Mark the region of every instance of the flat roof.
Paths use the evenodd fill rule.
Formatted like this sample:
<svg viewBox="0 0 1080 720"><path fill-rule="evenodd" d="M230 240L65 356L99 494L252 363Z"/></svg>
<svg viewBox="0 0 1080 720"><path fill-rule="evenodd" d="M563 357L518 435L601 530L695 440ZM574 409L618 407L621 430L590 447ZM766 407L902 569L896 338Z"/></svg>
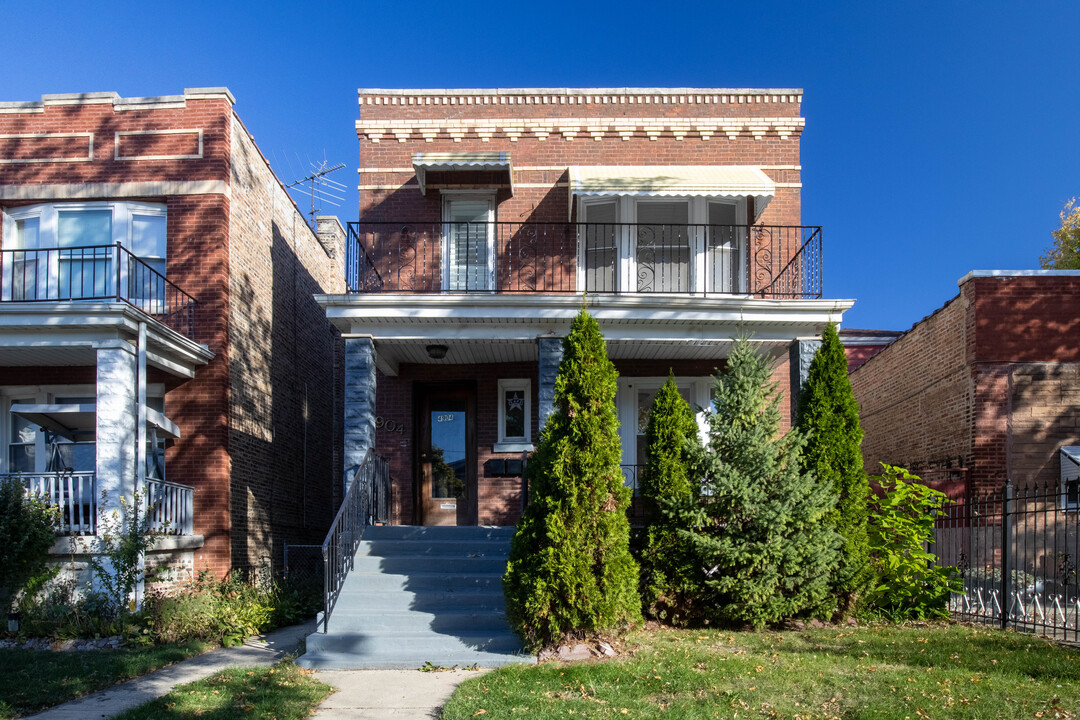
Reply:
<svg viewBox="0 0 1080 720"><path fill-rule="evenodd" d="M646 95L650 94L701 95L724 94L747 95L803 95L803 88L692 88L686 87L666 88L622 87L620 88L497 88L475 89L388 89L362 88L357 91L360 95L428 95L432 96L449 95L533 95L548 94L583 95Z"/></svg>
<svg viewBox="0 0 1080 720"><path fill-rule="evenodd" d="M1025 277L1080 277L1080 270L1036 269L1026 270L972 270L956 281L959 286L974 278L996 278Z"/></svg>

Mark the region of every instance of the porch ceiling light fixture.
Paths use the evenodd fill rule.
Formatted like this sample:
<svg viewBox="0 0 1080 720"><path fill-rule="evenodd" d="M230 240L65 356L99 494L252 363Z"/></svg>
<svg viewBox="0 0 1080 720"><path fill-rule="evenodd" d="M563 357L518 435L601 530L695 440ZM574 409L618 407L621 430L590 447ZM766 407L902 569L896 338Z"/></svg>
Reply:
<svg viewBox="0 0 1080 720"><path fill-rule="evenodd" d="M426 345L426 351L429 357L434 360L440 360L445 358L449 348L445 345L437 344Z"/></svg>

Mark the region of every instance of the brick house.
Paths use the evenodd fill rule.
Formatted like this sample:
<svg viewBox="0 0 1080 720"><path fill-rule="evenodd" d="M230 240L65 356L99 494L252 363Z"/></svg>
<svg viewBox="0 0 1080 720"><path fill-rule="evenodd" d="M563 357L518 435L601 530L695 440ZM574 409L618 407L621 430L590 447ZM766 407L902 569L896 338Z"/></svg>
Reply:
<svg viewBox="0 0 1080 720"><path fill-rule="evenodd" d="M1080 347L1072 335L1080 326L1080 271L974 271L959 279L959 294L851 373L865 436L863 450L866 467L872 471L880 461L906 467L934 482L955 498L999 491L1008 479L1018 485L1054 485L1072 465L1060 449L1080 445ZM1076 505L1075 483L1064 502Z"/></svg>
<svg viewBox="0 0 1080 720"><path fill-rule="evenodd" d="M0 473L14 473L62 506L65 533L77 553L93 553L101 521L141 487L155 506L155 523L168 534L152 561L179 569L178 580L207 567L219 576L231 570L268 569L281 563L283 542L319 542L335 512L336 425L335 364L340 362L340 340L312 295L341 290L343 231L334 218L320 219L320 234L311 231L234 111L234 98L226 88L207 88L164 97L121 98L114 93L45 95L40 102L0 102ZM69 553L67 539L56 550Z"/></svg>
<svg viewBox="0 0 1080 720"><path fill-rule="evenodd" d="M826 322L840 320L853 301L821 299L821 228L801 225L801 90L613 89L359 90L359 222L349 224L346 292L317 298L345 338L345 482L370 448L387 459L391 468L390 520L403 524L510 525L518 519L523 502L522 454L533 449L550 410L563 337L586 295L620 375L617 399L625 476L636 486L646 412L670 369L691 405L709 405L712 375L740 334L748 334L775 362L774 378L786 389L797 386Z"/></svg>

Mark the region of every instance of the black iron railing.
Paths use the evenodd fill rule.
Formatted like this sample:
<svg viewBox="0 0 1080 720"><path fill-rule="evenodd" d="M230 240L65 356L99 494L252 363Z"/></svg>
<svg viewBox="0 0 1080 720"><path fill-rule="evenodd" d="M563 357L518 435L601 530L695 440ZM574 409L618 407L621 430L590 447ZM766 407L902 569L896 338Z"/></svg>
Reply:
<svg viewBox="0 0 1080 720"><path fill-rule="evenodd" d="M126 303L188 337L193 337L196 300L144 260L118 243L114 245L36 249L0 249L0 302L24 302L112 300Z"/></svg>
<svg viewBox="0 0 1080 720"><path fill-rule="evenodd" d="M387 461L369 450L360 464L347 491L341 506L321 547L324 569L324 610L322 619L322 632L327 632L329 618L335 606L346 578L354 563L354 557L366 527L377 522L389 523L390 474Z"/></svg>
<svg viewBox="0 0 1080 720"><path fill-rule="evenodd" d="M963 582L963 591L951 594L949 610L958 619L998 625L1074 642L1080 641L1080 584L1077 577L1080 560L1080 492L1073 482L1016 488L1009 484L1000 492L989 495L967 497L961 502L948 506L936 524L933 550L942 566L955 568Z"/></svg>
<svg viewBox="0 0 1080 720"><path fill-rule="evenodd" d="M734 295L782 299L822 297L822 228L810 226L739 226L571 223L526 223L350 222L346 261L346 280L351 293L426 293L449 292L480 293L668 293L707 296Z"/></svg>

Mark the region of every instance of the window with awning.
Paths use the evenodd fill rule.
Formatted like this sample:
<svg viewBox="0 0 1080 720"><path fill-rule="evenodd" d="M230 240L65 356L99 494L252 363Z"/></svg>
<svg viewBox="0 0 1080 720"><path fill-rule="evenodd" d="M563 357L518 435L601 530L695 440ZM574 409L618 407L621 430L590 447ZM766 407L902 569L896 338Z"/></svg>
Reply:
<svg viewBox="0 0 1080 720"><path fill-rule="evenodd" d="M513 172L509 153L501 152L492 152L476 153L414 153L413 164L421 194L426 194L429 185L437 185L440 189L483 188L507 188L513 196Z"/></svg>

